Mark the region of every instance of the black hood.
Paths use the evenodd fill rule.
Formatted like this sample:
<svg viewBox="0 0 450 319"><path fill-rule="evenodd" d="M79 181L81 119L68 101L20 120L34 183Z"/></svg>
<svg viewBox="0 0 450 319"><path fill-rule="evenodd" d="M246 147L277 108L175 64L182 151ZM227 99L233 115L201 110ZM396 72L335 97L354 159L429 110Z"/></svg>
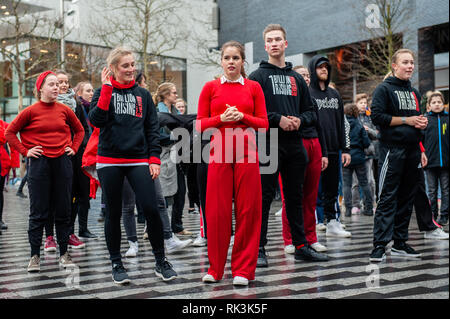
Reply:
<svg viewBox="0 0 450 319"><path fill-rule="evenodd" d="M408 79L407 81L403 80L400 79L394 76L390 76L383 81L390 84L401 87L405 87L406 88L411 89L411 83Z"/></svg>
<svg viewBox="0 0 450 319"><path fill-rule="evenodd" d="M290 62L285 62L285 67L281 68L266 61L261 61L260 64L260 68L267 69L277 69L281 70L288 71L292 70L293 66L294 65Z"/></svg>
<svg viewBox="0 0 450 319"><path fill-rule="evenodd" d="M325 91L328 86L330 82L331 74L331 65L329 59L323 56L319 55L315 55L311 60L308 65L309 72L310 74L310 86L315 89L320 90L319 81L316 72L316 68L319 63L323 61L327 62L328 66L328 77L325 83Z"/></svg>

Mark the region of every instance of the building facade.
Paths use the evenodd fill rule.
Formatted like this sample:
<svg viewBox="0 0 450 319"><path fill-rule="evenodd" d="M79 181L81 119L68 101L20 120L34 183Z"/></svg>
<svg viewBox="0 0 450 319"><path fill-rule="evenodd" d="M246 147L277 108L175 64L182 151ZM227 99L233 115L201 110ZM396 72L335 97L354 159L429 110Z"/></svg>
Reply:
<svg viewBox="0 0 450 319"><path fill-rule="evenodd" d="M383 36L383 20L381 4L388 4L399 9L393 13L392 27L397 39L398 45L412 49L416 54L416 69L412 83L423 95L427 90L438 89L445 94L448 104L449 73L449 37L449 3L443 0L366 0L361 1L351 0L334 1L318 0L250 0L246 1L234 0L218 0L220 15L219 45L229 40L236 40L246 44L249 71L255 69L260 61L267 58L261 33L267 24L274 23L281 24L287 31L288 47L286 51L287 59L295 64L307 65L311 57L317 54L327 55L332 62L334 69L332 79L346 102L352 100L354 94L363 91L370 94L373 87L364 82L357 72L342 72L346 65L343 61L350 46L354 52L355 46L363 47L365 52L369 51L374 39ZM360 58L352 54L351 59Z"/></svg>
<svg viewBox="0 0 450 319"><path fill-rule="evenodd" d="M106 57L113 46L122 45L132 49L136 52L139 69L143 69L142 59L144 55L139 51L143 46L144 39L142 32L145 22L141 12L144 8L135 8L128 1L51 0L0 0L0 41L4 50L16 53L14 33L10 28L15 15L20 16L23 29L29 29L39 20L45 21L29 35L20 39L20 66L22 74L35 64L26 75L28 79L22 84L23 96L23 108L34 103L33 90L36 75L47 69L63 69L71 74L71 85L75 86L80 81L90 81L97 87L101 86L100 76L101 70L106 64ZM204 56L217 46L217 30L213 25L213 14L216 3L210 0L178 1L164 0L146 1L152 4L149 30L153 31L147 38L146 46L147 50L148 84L152 93L161 82L169 81L176 84L179 96L187 101L189 113L196 113L198 97L204 83L216 75L218 63L214 64L213 58ZM9 122L14 118L18 110L19 80L18 71L5 52L0 52L0 103L3 119ZM110 31L109 38L103 36Z"/></svg>

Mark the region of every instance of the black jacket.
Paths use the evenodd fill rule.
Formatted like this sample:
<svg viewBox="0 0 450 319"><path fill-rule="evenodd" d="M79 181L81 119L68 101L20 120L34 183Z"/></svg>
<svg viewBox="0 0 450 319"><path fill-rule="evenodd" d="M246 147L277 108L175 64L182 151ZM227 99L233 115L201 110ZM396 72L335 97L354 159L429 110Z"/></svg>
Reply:
<svg viewBox="0 0 450 319"><path fill-rule="evenodd" d="M302 76L293 70L291 62L286 62L286 66L281 68L262 60L258 69L250 74L249 79L256 81L261 85L264 93L269 123L270 128L279 128L279 123L282 116L294 116L301 119L301 126L299 127L314 125L317 119L310 96L307 85ZM301 131L293 131L287 132L279 129L278 133L281 140L286 139L295 139L300 140L301 136Z"/></svg>
<svg viewBox="0 0 450 319"><path fill-rule="evenodd" d="M358 166L364 164L366 159L365 149L369 147L371 142L366 131L363 126L358 119L352 116L346 115L346 119L350 125L350 150L351 160L350 167L354 166Z"/></svg>
<svg viewBox="0 0 450 319"><path fill-rule="evenodd" d="M348 154L350 148L349 131L349 126L345 118L343 108L343 102L338 92L328 86L330 81L331 71L331 66L329 60L325 57L318 55L313 57L308 66L311 78L311 82L309 88L311 96L317 105L319 117L319 124L323 131L325 141L328 154L337 154L341 151ZM328 62L328 78L325 84L325 90L320 89L319 80L316 73L316 66L323 61Z"/></svg>
<svg viewBox="0 0 450 319"><path fill-rule="evenodd" d="M111 86L105 85L101 88L96 90L90 105L89 119L94 126L100 128L99 142L98 147L98 155L106 157L122 159L141 159L155 157L159 159L161 151L159 140L159 124L155 106L149 92L136 84L130 88L122 89L113 87L108 111L104 110L97 105L103 89L110 90Z"/></svg>
<svg viewBox="0 0 450 319"><path fill-rule="evenodd" d="M436 167L448 168L449 152L449 142L448 131L449 117L448 112L443 111L439 113L429 112L427 115L428 121L428 125L425 131L424 140L425 153L428 159L428 165L424 168L438 168Z"/></svg>
<svg viewBox="0 0 450 319"><path fill-rule="evenodd" d="M373 94L371 108L371 116L372 122L376 125L379 130L379 141L388 144L402 146L417 146L422 139L423 135L420 130L406 124L398 126L390 126L391 121L393 116L399 117L420 116L420 95L418 91L411 87L411 82L398 79L392 76L386 79L385 81L378 85Z"/></svg>

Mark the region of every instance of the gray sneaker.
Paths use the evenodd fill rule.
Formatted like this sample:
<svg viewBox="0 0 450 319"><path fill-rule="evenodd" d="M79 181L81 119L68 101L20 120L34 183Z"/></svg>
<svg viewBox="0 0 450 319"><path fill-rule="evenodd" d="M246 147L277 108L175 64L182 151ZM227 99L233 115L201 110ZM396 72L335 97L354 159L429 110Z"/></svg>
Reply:
<svg viewBox="0 0 450 319"><path fill-rule="evenodd" d="M40 270L40 257L37 255L33 255L35 256L32 256L28 265L27 270L29 272L39 272Z"/></svg>
<svg viewBox="0 0 450 319"><path fill-rule="evenodd" d="M66 253L59 258L59 262L60 266L65 267L63 268L71 267L75 267L75 265L72 260L70 254L69 256L68 250Z"/></svg>

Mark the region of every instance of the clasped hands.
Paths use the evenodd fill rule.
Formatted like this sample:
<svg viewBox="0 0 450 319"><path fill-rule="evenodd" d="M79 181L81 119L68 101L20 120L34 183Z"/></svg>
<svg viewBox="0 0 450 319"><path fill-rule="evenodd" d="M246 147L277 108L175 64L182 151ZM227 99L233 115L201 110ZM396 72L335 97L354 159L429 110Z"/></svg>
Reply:
<svg viewBox="0 0 450 319"><path fill-rule="evenodd" d="M416 116L412 116L407 118L407 124L408 124L415 127L415 128L423 130L424 128L425 130L428 124L428 118L421 114L422 115ZM411 121L409 124L408 121Z"/></svg>
<svg viewBox="0 0 450 319"><path fill-rule="evenodd" d="M223 112L220 116L221 121L224 122L233 122L242 120L242 119L244 116L244 114L238 110L236 106L231 106L227 104L226 103L227 108L224 113Z"/></svg>
<svg viewBox="0 0 450 319"><path fill-rule="evenodd" d="M301 122L300 118L293 116L281 116L281 118L279 124L280 128L284 130L285 131L294 131L298 130L301 124Z"/></svg>

